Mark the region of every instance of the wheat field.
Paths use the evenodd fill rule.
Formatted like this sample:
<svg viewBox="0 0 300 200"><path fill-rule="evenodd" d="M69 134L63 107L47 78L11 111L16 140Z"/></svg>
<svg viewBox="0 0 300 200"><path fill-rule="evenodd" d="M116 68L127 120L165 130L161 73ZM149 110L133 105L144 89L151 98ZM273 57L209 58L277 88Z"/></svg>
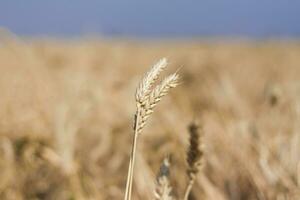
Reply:
<svg viewBox="0 0 300 200"><path fill-rule="evenodd" d="M227 41L209 40L187 41L136 41L93 39L21 39L10 35L0 36L0 199L7 200L39 199L54 200L82 200L123 199L124 195L132 137L133 120L136 108L135 101L135 89L146 71L161 58L165 57L169 60L168 70L163 75L176 71L180 74L180 84L166 96L159 104L145 126L137 148L133 184L132 199L155 199L156 176L164 158L170 155L170 185L174 199L182 199L189 180L187 176L186 152L188 151L189 135L188 127L195 119L202 128L201 145L203 145L203 165L196 178L189 199L210 200L274 200L300 199L300 43L296 41Z"/></svg>

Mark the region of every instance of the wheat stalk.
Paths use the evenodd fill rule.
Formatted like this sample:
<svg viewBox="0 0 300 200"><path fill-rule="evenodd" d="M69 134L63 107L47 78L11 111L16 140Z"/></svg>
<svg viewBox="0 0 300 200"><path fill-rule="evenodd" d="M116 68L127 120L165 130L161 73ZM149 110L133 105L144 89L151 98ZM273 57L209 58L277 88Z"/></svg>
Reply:
<svg viewBox="0 0 300 200"><path fill-rule="evenodd" d="M169 157L166 157L163 161L161 165L160 170L157 176L155 194L154 192L155 197L155 200L172 200L174 199L171 194L172 192L172 188L170 185L169 177L170 171L170 161Z"/></svg>
<svg viewBox="0 0 300 200"><path fill-rule="evenodd" d="M154 107L156 106L163 96L167 95L170 89L176 87L178 84L179 76L175 73L171 75L166 78L159 84L155 87L153 86L155 82L158 78L160 73L166 68L167 64L167 59L163 58L149 70L143 78L138 87L136 91L136 104L137 108L136 113L134 119L134 133L131 152L130 157L127 179L125 195L125 200L131 200L132 185L134 166L138 137L146 123L147 120L153 112Z"/></svg>
<svg viewBox="0 0 300 200"><path fill-rule="evenodd" d="M189 148L187 152L187 161L188 165L187 174L189 178L189 182L185 192L184 199L184 200L188 200L188 198L194 184L197 173L198 175L199 170L202 166L203 162L203 152L201 148L201 135L202 133L199 134L199 129L198 125L194 122L190 124L189 129L190 138L189 139Z"/></svg>

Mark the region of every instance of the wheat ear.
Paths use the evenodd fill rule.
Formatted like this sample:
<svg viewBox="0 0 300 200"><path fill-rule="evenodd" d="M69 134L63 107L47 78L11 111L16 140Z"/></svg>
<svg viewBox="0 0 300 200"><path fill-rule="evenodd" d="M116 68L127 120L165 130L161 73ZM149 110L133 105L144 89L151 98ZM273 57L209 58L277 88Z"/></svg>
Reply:
<svg viewBox="0 0 300 200"><path fill-rule="evenodd" d="M166 68L167 64L167 59L165 58L163 58L157 62L146 74L143 78L143 79L140 83L136 91L136 102L140 104L143 104L147 98L150 92L151 92L151 88L155 82L158 78L160 73Z"/></svg>
<svg viewBox="0 0 300 200"><path fill-rule="evenodd" d="M189 182L186 189L184 197L184 200L188 200L189 195L191 191L196 178L197 173L198 175L199 170L202 166L203 162L203 152L201 146L201 139L202 133L199 133L199 129L198 125L194 122L190 124L189 129L190 138L189 139L189 147L187 153L187 163L188 165L187 174L189 178Z"/></svg>
<svg viewBox="0 0 300 200"><path fill-rule="evenodd" d="M170 89L177 86L179 77L176 73L169 76L163 80L160 84L155 87L153 86L155 82L158 78L160 73L164 70L167 64L167 60L165 58L160 60L157 64L155 64L143 78L138 87L136 91L136 104L137 108L136 113L134 119L134 132L131 152L127 177L126 189L125 194L125 200L130 200L131 198L132 187L134 166L138 137L146 123L147 120L153 112L154 108L161 99L164 96L168 93Z"/></svg>
<svg viewBox="0 0 300 200"><path fill-rule="evenodd" d="M157 176L156 183L156 187L154 195L155 196L155 200L173 200L173 198L171 194L172 192L172 188L170 185L169 177L170 173L170 161L169 157L166 157L163 161L160 168L159 172Z"/></svg>
<svg viewBox="0 0 300 200"><path fill-rule="evenodd" d="M169 91L171 88L175 88L178 84L179 77L177 73L174 73L166 78L150 92L147 99L144 100L141 105L140 113L140 117L138 123L138 128L137 132L140 133L142 129L145 125L147 120L154 111L155 107L162 98L163 96L167 95Z"/></svg>

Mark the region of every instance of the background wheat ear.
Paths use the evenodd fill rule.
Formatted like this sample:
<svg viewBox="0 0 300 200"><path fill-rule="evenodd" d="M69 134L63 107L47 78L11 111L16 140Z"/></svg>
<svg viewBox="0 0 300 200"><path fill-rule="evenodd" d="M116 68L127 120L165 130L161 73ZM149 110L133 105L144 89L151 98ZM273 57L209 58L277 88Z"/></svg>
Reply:
<svg viewBox="0 0 300 200"><path fill-rule="evenodd" d="M165 157L162 163L159 171L157 175L156 182L156 186L154 196L155 196L155 200L172 200L174 199L172 195L172 187L171 187L169 178L170 174L170 157L168 156L166 157Z"/></svg>
<svg viewBox="0 0 300 200"><path fill-rule="evenodd" d="M189 145L187 153L187 165L188 163L187 173L189 180L185 193L184 198L184 200L188 200L189 195L191 191L197 175L200 169L203 165L203 156L202 143L201 139L203 134L202 126L200 128L196 122L192 122L189 126L188 128L190 137L189 138Z"/></svg>
<svg viewBox="0 0 300 200"><path fill-rule="evenodd" d="M170 89L176 87L178 84L179 77L177 73L168 76L159 84L154 87L153 85L158 78L160 74L165 68L167 65L167 59L162 59L148 71L139 84L137 88L135 98L136 96L136 103L137 109L134 118L134 133L131 152L130 156L126 187L125 194L125 200L130 200L131 198L133 177L134 166L135 160L138 137L146 123L147 120L153 112L155 107L162 98L163 96L167 95Z"/></svg>

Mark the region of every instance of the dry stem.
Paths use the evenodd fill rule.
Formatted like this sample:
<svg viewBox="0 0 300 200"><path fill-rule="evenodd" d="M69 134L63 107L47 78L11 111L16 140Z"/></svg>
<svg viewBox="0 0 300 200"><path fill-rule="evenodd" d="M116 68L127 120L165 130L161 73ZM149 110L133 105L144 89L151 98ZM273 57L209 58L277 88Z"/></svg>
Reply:
<svg viewBox="0 0 300 200"><path fill-rule="evenodd" d="M126 200L130 200L131 198L132 189L133 175L135 159L137 145L138 135L138 128L139 130L138 124L140 116L140 107L138 106L136 115L135 116L134 131L134 135L133 139L132 148L130 156L129 166L127 178L126 188L125 197L124 199Z"/></svg>

